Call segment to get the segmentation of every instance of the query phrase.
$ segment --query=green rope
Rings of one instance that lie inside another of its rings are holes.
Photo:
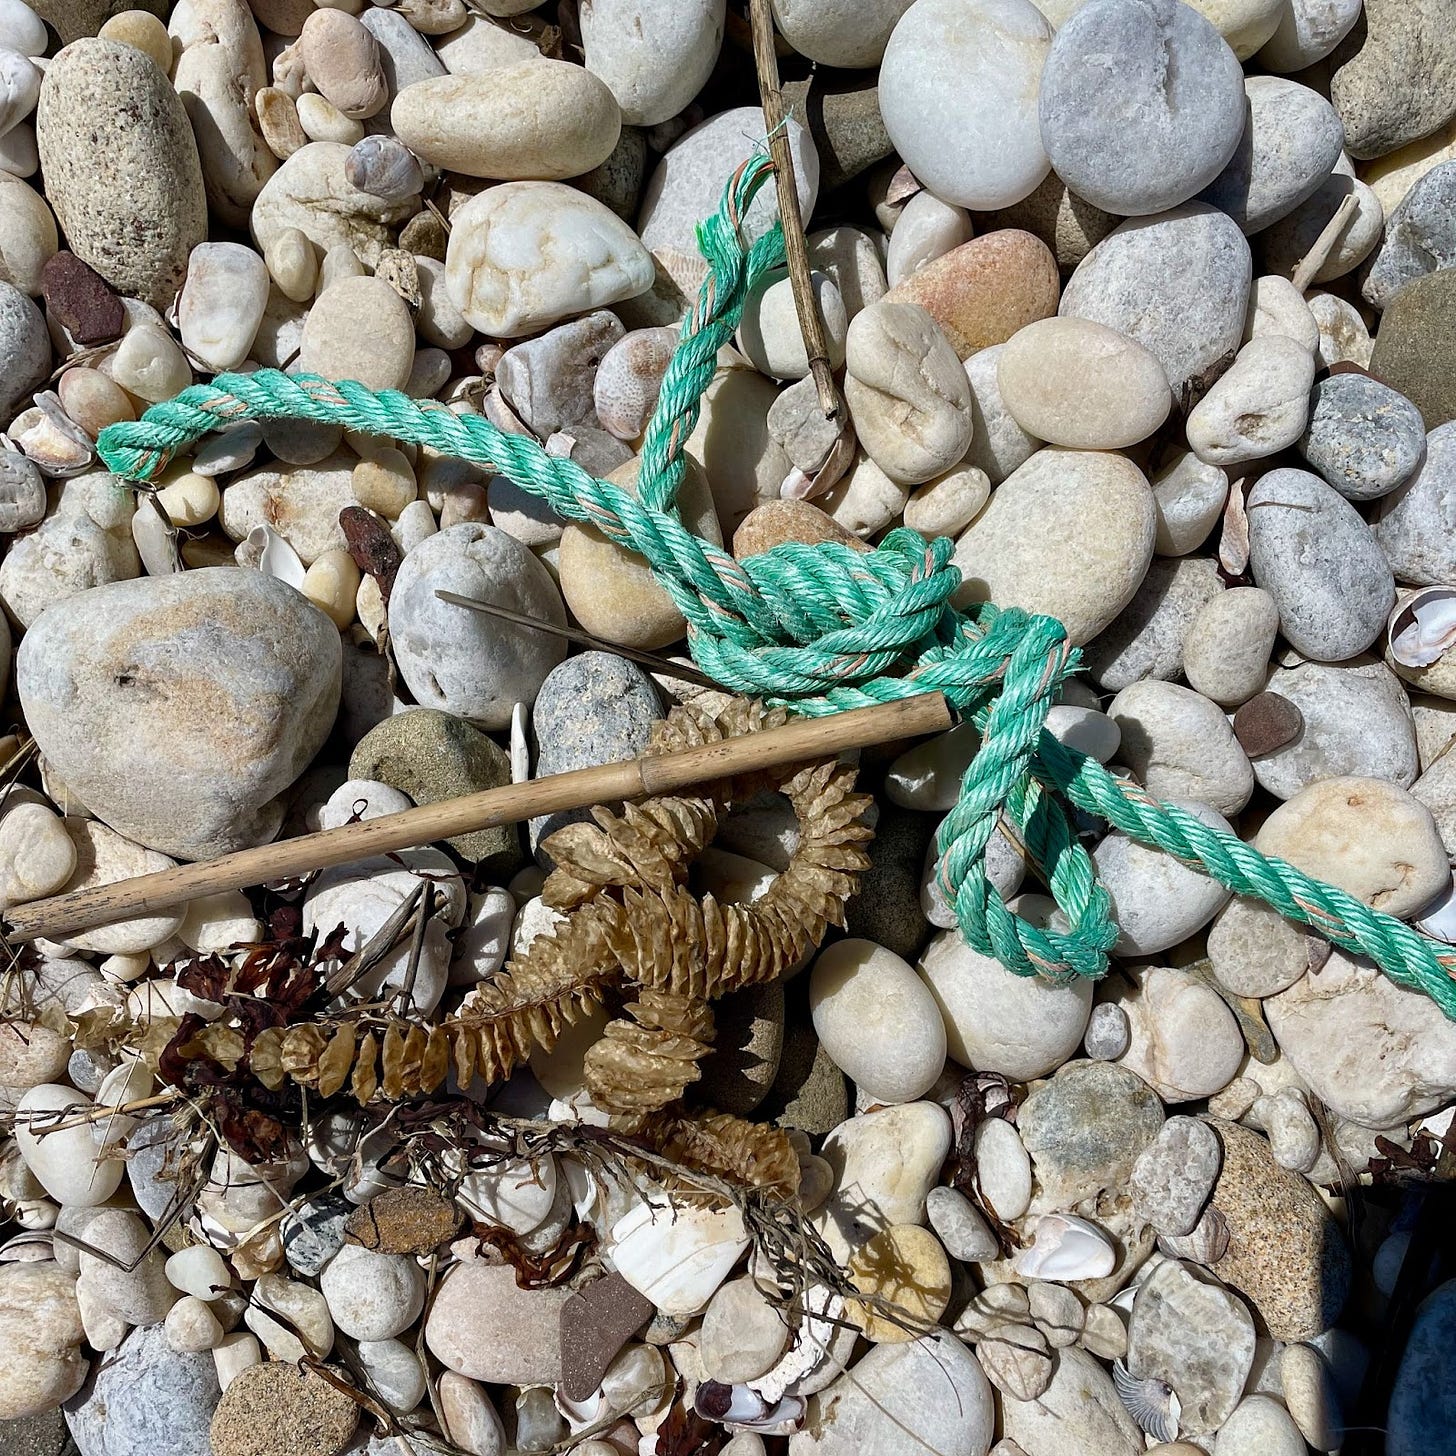
[[[438,401],[270,370],[217,377],[102,433],[98,450],[115,474],[146,483],[208,431],[243,419],[302,418],[408,441],[485,466],[547,502],[563,519],[594,525],[610,540],[644,557],[687,621],[690,649],[700,668],[729,689],[817,715],[936,690],[974,723],[982,742],[938,835],[938,882],[970,944],[1017,974],[1062,979],[1103,975],[1116,937],[1110,898],[1098,883],[1065,804],[1092,813],[1140,843],[1162,849],[1237,893],[1261,900],[1354,954],[1370,957],[1398,984],[1423,990],[1456,1020],[1456,951],[1142,790],[1053,738],[1043,727],[1061,684],[1080,664],[1063,626],[1052,618],[983,604],[958,612],[950,603],[960,584],[950,541],[896,528],[869,554],[833,544],[784,544],[741,562],[687,530],[672,510],[685,467],[684,451],[720,348],[732,335],[749,289],[784,253],[778,227],[745,249],[739,222],[772,165],[758,156],[732,177],[719,212],[699,226],[699,246],[711,269],[669,367],[643,443],[639,499],[546,452],[529,437],[503,433],[478,414],[457,414]],[[985,846],[998,823],[1008,824],[1061,910],[1057,925],[1040,929],[1008,910],[985,873]]]

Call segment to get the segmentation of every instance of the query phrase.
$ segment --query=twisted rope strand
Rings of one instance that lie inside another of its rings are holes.
[[[98,451],[115,474],[146,483],[209,431],[242,419],[302,418],[419,444],[484,466],[547,502],[561,518],[596,526],[607,539],[643,556],[688,623],[688,646],[701,669],[731,690],[815,716],[938,690],[969,718],[981,738],[955,805],[939,828],[937,881],[970,945],[1018,974],[1063,979],[1104,974],[1116,936],[1111,903],[1062,801],[1094,814],[1139,843],[1160,848],[1239,894],[1259,899],[1353,953],[1369,957],[1400,985],[1422,990],[1456,1020],[1456,951],[1140,789],[1053,738],[1043,726],[1061,685],[1079,667],[1079,655],[1056,620],[984,603],[959,612],[951,605],[962,579],[951,561],[954,543],[897,527],[868,555],[836,544],[784,544],[743,562],[687,531],[673,507],[686,467],[685,448],[717,366],[717,353],[736,327],[750,287],[784,255],[778,226],[745,247],[740,224],[772,164],[756,156],[734,173],[717,214],[698,226],[699,245],[710,270],[669,365],[643,444],[637,497],[545,451],[530,437],[502,433],[481,416],[399,393],[271,370],[219,376],[102,433]],[[986,844],[1003,821],[1013,830],[1060,911],[1045,928],[1006,907],[985,871]]]

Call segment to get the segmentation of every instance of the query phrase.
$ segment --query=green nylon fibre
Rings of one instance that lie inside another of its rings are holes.
[[[726,688],[818,715],[938,689],[973,723],[981,743],[938,834],[938,882],[969,944],[1016,973],[1060,980],[1103,975],[1117,938],[1111,906],[1067,808],[1068,804],[1208,874],[1234,892],[1263,901],[1350,952],[1370,958],[1397,983],[1424,991],[1456,1020],[1456,950],[1147,793],[1053,738],[1043,726],[1062,682],[1079,667],[1079,655],[1056,620],[990,604],[952,605],[960,583],[948,538],[929,541],[904,527],[892,530],[870,554],[833,544],[785,544],[741,562],[686,530],[673,505],[685,468],[684,452],[721,347],[731,339],[750,287],[784,257],[779,227],[745,245],[742,215],[773,167],[758,156],[733,175],[717,213],[699,225],[698,240],[710,270],[665,375],[657,406],[644,436],[638,499],[473,413],[458,414],[440,402],[272,370],[217,377],[100,434],[99,452],[114,473],[145,484],[207,432],[243,419],[302,418],[407,441],[483,465],[544,500],[564,519],[592,524],[611,540],[643,556],[688,623],[688,642],[698,666]],[[1050,925],[1035,925],[1008,910],[987,876],[984,851],[999,823],[1020,843],[1060,909]]]

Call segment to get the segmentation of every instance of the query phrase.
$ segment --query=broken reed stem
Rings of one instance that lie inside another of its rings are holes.
[[[1324,265],[1350,220],[1358,208],[1358,199],[1353,191],[1342,200],[1334,214],[1319,235],[1292,275],[1293,286],[1302,295],[1307,292],[1320,268]]]
[[[91,1107],[71,1115],[64,1110],[40,1110],[18,1111],[14,1116],[17,1124],[23,1124],[29,1132],[38,1137],[101,1121],[115,1115],[129,1115],[174,1103],[182,1094],[174,1089],[168,1091],[114,1106]],[[46,1124],[47,1118],[62,1119]]]
[[[769,146],[775,169],[775,181],[784,238],[787,267],[800,326],[805,340],[810,372],[815,380],[821,410],[827,419],[843,423],[847,417],[840,391],[833,377],[824,322],[814,291],[803,220],[796,191],[793,162],[785,122],[785,113],[774,46],[774,34],[770,0],[751,0],[753,49]]]
[[[12,907],[5,916],[15,939],[63,938],[78,931],[168,909],[213,894],[267,883],[565,810],[665,794],[692,786],[776,767],[834,757],[840,753],[940,731],[950,728],[954,716],[941,693],[923,693],[888,703],[808,719],[667,754],[651,755],[505,786],[149,874]]]

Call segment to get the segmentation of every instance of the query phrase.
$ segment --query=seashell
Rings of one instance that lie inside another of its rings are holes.
[[[245,542],[246,558],[266,574],[277,578],[300,590],[306,573],[306,569],[294,548],[280,535],[264,523],[252,528]]]
[[[804,1311],[797,1337],[773,1367],[749,1384],[767,1403],[778,1403],[790,1389],[818,1372],[830,1356],[832,1343],[844,1325],[844,1300],[821,1285],[809,1288],[804,1297]]]
[[[1415,918],[1413,923],[1417,929],[1447,944],[1456,944],[1456,877],[1453,877],[1453,884],[1430,902]]]
[[[1113,1378],[1117,1393],[1128,1413],[1142,1430],[1160,1444],[1177,1440],[1181,1404],[1171,1386],[1156,1377],[1135,1378],[1121,1361],[1113,1364]]]
[[[0,1246],[0,1263],[25,1262],[44,1262],[54,1258],[54,1244],[49,1228],[32,1230],[27,1228],[25,1232],[15,1235]]]
[[[1158,1236],[1158,1247],[1168,1257],[1186,1260],[1209,1267],[1217,1263],[1227,1253],[1230,1237],[1227,1222],[1222,1214],[1211,1205],[1206,1207],[1192,1231],[1184,1236]]]
[[[1434,586],[1417,590],[1394,608],[1389,619],[1387,634],[1390,653],[1399,664],[1412,668],[1426,667],[1436,662],[1456,643],[1456,587]]]
[[[358,190],[391,203],[401,203],[420,194],[424,185],[423,169],[415,155],[396,137],[384,135],[368,135],[354,145],[345,160],[344,169],[347,181]]]
[[[10,427],[10,440],[44,473],[56,478],[64,478],[80,474],[91,466],[94,458],[93,444],[83,431],[65,414],[58,396],[51,390],[35,394],[33,406],[16,417]]]
[[[740,1212],[736,1207],[714,1208],[668,1202],[654,1204],[640,1203],[613,1225],[608,1253],[622,1277],[661,1310],[671,1314],[695,1314],[701,1311],[750,1243]]]
[[[1116,1264],[1116,1251],[1104,1232],[1090,1221],[1073,1215],[1051,1214],[1038,1218],[1033,1245],[1017,1253],[1013,1263],[1014,1272],[1024,1277],[1066,1282],[1103,1277],[1110,1273]]]
[[[529,709],[525,702],[516,702],[512,709],[509,752],[512,783],[522,783],[530,778],[530,756],[528,735],[529,727]]]
[[[556,1387],[555,1402],[574,1435],[591,1426],[602,1425],[653,1409],[670,1390],[666,1360],[659,1348],[643,1344],[628,1344],[613,1360],[598,1389],[583,1400],[572,1400]]]
[[[774,1434],[787,1434],[799,1428],[805,1416],[808,1402],[801,1396],[787,1396],[772,1404],[747,1385],[727,1385],[707,1379],[698,1385],[694,1398],[694,1410],[702,1417],[737,1429]]]

